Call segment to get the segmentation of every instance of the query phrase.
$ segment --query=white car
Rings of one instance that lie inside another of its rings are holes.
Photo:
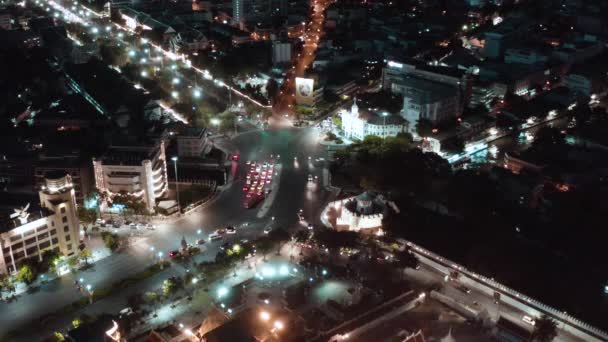
[[[236,229],[233,227],[227,227],[226,230],[226,234],[236,234]]]
[[[312,182],[313,180],[313,178],[311,174],[309,174],[308,177],[308,182]]]
[[[222,239],[222,235],[218,234],[220,233],[214,232],[210,234],[208,238],[209,241],[213,241]]]
[[[529,316],[525,315],[522,318],[522,319],[524,322],[533,326],[535,325],[535,320]]]
[[[270,228],[265,228],[263,232],[265,234],[269,234],[271,230]]]

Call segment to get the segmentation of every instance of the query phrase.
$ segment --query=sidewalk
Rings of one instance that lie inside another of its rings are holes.
[[[19,282],[15,282],[15,292],[0,291],[0,298],[8,298],[14,296],[18,296],[40,287],[67,274],[72,273],[65,264],[66,269],[63,272],[58,270],[61,274],[50,272],[39,274],[37,279],[32,284],[28,285]],[[91,256],[88,260],[88,265],[86,265],[81,261],[79,265],[74,268],[76,272],[75,273],[88,267],[89,267],[98,261],[105,258],[111,254],[111,251],[107,249],[100,235],[96,233],[91,233],[83,240],[87,248],[91,250]]]

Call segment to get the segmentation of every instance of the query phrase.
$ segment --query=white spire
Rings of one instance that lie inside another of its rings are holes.
[[[356,115],[358,114],[358,109],[356,95],[354,98],[353,104],[351,108],[351,114]]]

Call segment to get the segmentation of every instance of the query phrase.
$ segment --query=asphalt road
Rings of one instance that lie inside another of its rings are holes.
[[[307,181],[309,173],[321,179],[322,167],[314,160],[323,154],[315,140],[314,128],[286,129],[247,132],[236,137],[232,143],[240,157],[239,162],[234,165],[236,173],[234,181],[210,204],[177,220],[159,224],[156,230],[144,232],[143,237],[135,237],[125,252],[114,254],[99,261],[89,270],[67,275],[44,286],[35,292],[19,296],[18,300],[10,303],[0,302],[0,336],[12,330],[21,330],[23,335],[15,340],[36,340],[53,331],[66,329],[73,317],[50,318],[44,329],[29,330],[20,328],[84,296],[73,287],[73,280],[82,278],[95,289],[107,288],[112,284],[142,270],[158,259],[158,251],[163,252],[163,258],[167,258],[168,252],[179,248],[183,236],[190,244],[201,238],[207,240],[207,235],[217,228],[233,225],[237,227],[237,233],[216,242],[206,242],[203,246],[203,252],[197,260],[213,259],[221,244],[227,241],[251,240],[263,234],[263,229],[269,226],[291,228],[298,227],[297,211],[302,208],[306,218],[311,220],[319,215],[323,192],[319,184],[311,184]],[[252,209],[243,208],[244,194],[242,190],[246,170],[244,166],[247,160],[274,160],[281,165],[281,174],[278,178],[279,183],[274,187],[277,192],[265,215],[260,218],[258,214],[263,203]],[[87,312],[119,311],[126,303],[127,296],[134,292],[158,289],[161,280],[173,275],[181,275],[185,270],[180,267],[172,267],[150,279],[134,285],[126,290],[112,295],[90,306]],[[295,164],[294,157],[300,161]]]

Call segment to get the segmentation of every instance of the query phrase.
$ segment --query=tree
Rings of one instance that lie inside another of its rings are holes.
[[[408,249],[396,253],[396,257],[398,265],[404,270],[408,268],[415,268],[418,266],[419,262],[418,258]]]
[[[126,192],[123,191],[116,195],[112,199],[112,204],[119,204],[124,205],[125,209],[131,212],[136,215],[142,215],[147,213],[147,209],[145,203],[141,199],[134,196]]]
[[[416,131],[419,136],[424,137],[429,136],[432,134],[433,126],[432,122],[429,119],[419,118],[416,124]]]
[[[340,116],[335,116],[332,118],[332,122],[337,128],[341,129],[342,127],[342,120]]]
[[[557,324],[554,320],[544,314],[540,319],[536,320],[536,321],[532,335],[533,340],[540,342],[549,342],[553,340],[557,335]]]
[[[42,253],[42,262],[39,264],[39,268],[40,272],[44,273],[48,271],[56,272],[56,265],[59,261],[61,257],[60,253],[58,251],[52,250],[47,250]]]
[[[57,342],[61,342],[65,341],[65,339],[64,335],[60,332],[54,332],[53,335],[52,339]]]
[[[127,62],[127,56],[124,49],[114,45],[109,45],[112,43],[102,43],[99,48],[99,52],[102,59],[105,63],[109,65],[123,67]]]
[[[168,297],[169,296],[174,293],[177,289],[177,284],[174,278],[173,277],[165,280],[164,281],[162,285],[162,289],[163,295]]]
[[[106,247],[112,251],[116,250],[118,246],[118,235],[107,232],[102,232],[102,238]]]
[[[89,226],[95,223],[97,218],[97,211],[93,209],[88,209],[82,206],[81,205],[78,209],[77,213],[79,220],[84,227],[86,232]]]
[[[288,232],[285,229],[281,228],[278,228],[271,230],[268,236],[270,240],[274,243],[278,245],[277,252],[277,254],[280,254],[280,248],[281,250],[283,244],[288,241],[290,240],[290,236]]]
[[[299,230],[294,234],[294,238],[296,242],[303,243],[307,241],[310,235],[308,231],[306,230]]]
[[[92,255],[92,251],[89,249],[85,248],[79,252],[79,259],[83,260],[85,263],[85,265],[88,265],[88,261],[89,259]]]
[[[272,249],[273,245],[272,246],[272,241],[266,236],[265,236],[258,239],[255,244],[256,248],[263,254],[263,259],[265,262],[267,253]]]
[[[24,263],[26,264],[22,265],[18,272],[16,276],[16,280],[20,282],[24,283],[27,285],[29,285],[33,283],[37,276],[35,267],[28,263]]]
[[[537,131],[535,135],[535,139],[533,143],[533,147],[542,150],[554,150],[564,145],[565,143],[565,137],[559,129],[552,127],[548,126],[544,126]]]

